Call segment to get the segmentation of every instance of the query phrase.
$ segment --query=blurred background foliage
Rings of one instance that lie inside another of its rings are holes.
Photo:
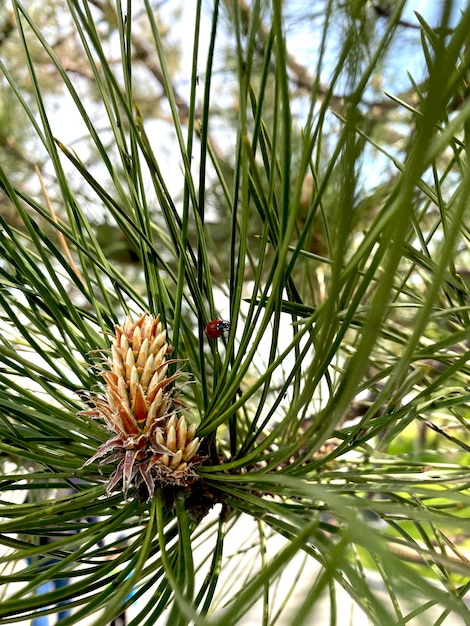
[[[130,624],[291,624],[330,623],[367,619],[374,624],[460,624],[469,621],[468,423],[469,329],[468,167],[470,11],[466,3],[444,0],[422,14],[408,1],[231,1],[197,2],[70,0],[33,2],[1,2],[0,23],[0,310],[2,329],[0,350],[1,524],[3,597],[0,624],[13,624],[65,608],[74,610],[61,623],[109,623],[127,608]],[[103,483],[110,469],[82,466],[107,436],[101,425],[85,417],[86,392],[101,387],[98,371],[115,325],[144,311],[160,315],[178,363],[189,378],[181,392],[209,452],[195,493],[179,492],[172,507],[161,492],[148,504],[116,493],[106,497]],[[215,342],[204,335],[205,324],[220,316],[231,320],[231,331]],[[68,578],[67,587],[43,590],[43,583]]]

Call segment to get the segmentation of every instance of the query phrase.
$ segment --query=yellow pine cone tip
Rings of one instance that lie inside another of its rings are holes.
[[[167,360],[165,356],[173,350],[166,343],[166,332],[162,330],[159,318],[144,313],[135,323],[128,317],[122,326],[115,325],[116,333],[106,361],[106,368],[99,372],[106,384],[105,394],[111,409],[117,412],[125,406],[127,413],[134,413],[137,422],[149,426],[148,422],[161,415],[170,407],[160,405],[169,405],[168,398],[173,392],[163,395],[162,390],[185,373],[179,371],[171,376],[166,376],[168,366],[181,360],[173,359]],[[174,400],[175,405],[180,403]]]

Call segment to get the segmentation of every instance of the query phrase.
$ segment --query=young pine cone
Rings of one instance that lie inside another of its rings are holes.
[[[106,383],[103,394],[89,394],[88,399],[92,407],[83,413],[94,418],[103,420],[113,436],[99,447],[95,454],[85,462],[85,466],[104,456],[99,464],[119,462],[107,483],[108,494],[120,487],[126,496],[132,483],[140,493],[148,494],[148,500],[153,496],[156,484],[163,486],[186,486],[198,478],[193,468],[203,460],[196,455],[201,441],[195,436],[196,424],[188,426],[185,417],[176,413],[183,407],[173,396],[173,389],[167,388],[180,374],[167,377],[168,364],[176,362],[165,358],[173,351],[166,342],[166,334],[158,318],[144,313],[135,323],[127,318],[122,327],[116,326],[107,369],[100,373]]]

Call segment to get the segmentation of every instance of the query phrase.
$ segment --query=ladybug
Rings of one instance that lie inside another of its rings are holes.
[[[230,322],[217,319],[209,322],[205,329],[206,336],[210,339],[217,339],[221,337],[223,333],[229,331],[230,327]]]

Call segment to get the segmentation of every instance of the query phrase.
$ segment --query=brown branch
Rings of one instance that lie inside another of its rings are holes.
[[[135,54],[135,59],[141,62],[155,78],[161,87],[165,96],[169,99],[170,95],[158,58],[150,44],[136,35],[132,35],[132,44]],[[180,122],[184,125],[188,125],[190,109],[188,103],[179,93],[174,84],[170,83],[170,87],[178,112]],[[115,10],[108,1],[96,0],[90,0],[91,3],[101,11],[106,19],[110,22],[110,15],[115,20]],[[208,140],[210,144],[214,155],[220,160],[224,160],[223,152],[213,137],[209,135]],[[195,111],[194,131],[199,138],[201,133],[200,120],[200,112]]]
[[[297,88],[312,92],[314,87],[319,98],[324,98],[329,92],[329,85],[316,81],[315,77],[306,66],[298,61],[295,56],[286,50],[286,59],[287,67],[291,73],[290,80]],[[363,99],[362,104],[372,109],[379,109],[383,111],[393,110],[399,107],[399,102],[386,97],[383,99],[370,101]],[[261,46],[255,46],[257,52],[264,57],[265,51],[265,46],[270,36],[270,29],[261,23],[257,31]],[[334,110],[338,111],[342,109],[348,98],[347,94],[342,95],[332,94],[329,100],[329,106]],[[238,0],[242,23],[247,25],[249,22],[251,9],[245,0]],[[415,94],[414,90],[410,90],[398,96],[399,100],[404,100],[412,98]],[[228,10],[233,10],[233,0],[225,0],[225,4]],[[417,28],[421,27],[405,23],[399,23],[404,26],[412,26]]]
[[[154,52],[152,47],[145,41],[136,36],[132,36],[132,42],[135,52],[135,58],[143,63],[161,86],[165,95],[168,99],[169,94],[158,59]],[[189,107],[185,99],[177,91],[173,84],[171,84],[171,90],[178,110],[180,122],[187,126],[189,115]]]

